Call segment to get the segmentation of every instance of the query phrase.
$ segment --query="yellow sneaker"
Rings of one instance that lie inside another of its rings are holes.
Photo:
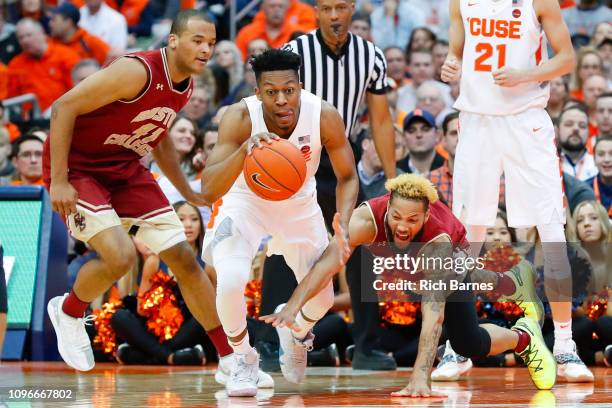
[[[518,354],[523,360],[527,366],[532,380],[537,389],[544,390],[550,389],[555,385],[557,370],[557,365],[554,357],[547,347],[543,339],[540,328],[535,320],[528,318],[520,318],[512,328],[514,330],[520,330],[530,335],[530,341],[526,348]]]
[[[537,294],[535,286],[536,280],[536,274],[531,263],[528,261],[524,260],[503,274],[512,279],[515,285],[516,290],[512,295],[502,296],[497,300],[500,302],[514,301],[524,312],[525,316],[539,323],[541,328],[544,321],[544,306]]]

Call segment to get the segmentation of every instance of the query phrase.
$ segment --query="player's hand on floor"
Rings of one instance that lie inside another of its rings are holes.
[[[288,310],[285,306],[280,312],[272,314],[259,317],[259,320],[262,320],[267,323],[272,325],[274,327],[287,327],[293,330],[300,330],[300,328],[295,321],[296,314]]]
[[[262,132],[251,136],[247,141],[247,154],[252,154],[253,148],[259,148],[263,147],[264,142],[268,144],[272,143],[273,140],[278,140],[281,138],[277,135],[272,133],[266,132]]]
[[[432,392],[430,387],[426,378],[416,378],[412,377],[408,385],[401,390],[396,392],[392,392],[391,395],[393,397],[410,397],[414,398],[425,397],[444,397],[446,396],[436,393]]]
[[[50,189],[50,197],[52,205],[52,209],[62,216],[66,216],[77,212],[76,205],[78,198],[78,193],[74,187],[68,182],[59,183],[57,182],[51,182]]]
[[[445,61],[441,69],[441,77],[442,81],[447,82],[452,82],[460,80],[460,71],[461,67],[459,62],[456,58],[450,57],[445,60]]]
[[[351,249],[350,251],[348,232],[343,229],[340,223],[340,213],[335,213],[332,224],[334,232],[334,239],[338,248],[341,265],[345,265],[349,258],[351,254]]]
[[[525,74],[518,70],[513,69],[505,67],[491,73],[493,78],[496,85],[504,87],[512,87],[517,85],[521,83],[525,78]]]

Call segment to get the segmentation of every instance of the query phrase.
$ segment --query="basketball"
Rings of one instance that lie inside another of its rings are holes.
[[[294,195],[302,186],[306,177],[306,162],[302,154],[297,147],[286,139],[274,140],[269,144],[262,142],[262,148],[253,148],[252,154],[247,156],[244,162],[244,176],[247,184],[256,195],[264,199],[272,201],[279,201],[287,199]]]

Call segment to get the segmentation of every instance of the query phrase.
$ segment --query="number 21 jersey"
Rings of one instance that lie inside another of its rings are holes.
[[[494,83],[492,73],[503,67],[519,70],[524,70],[534,68],[547,58],[544,34],[533,6],[533,0],[460,0],[460,7],[465,33],[460,90],[460,94],[455,105],[458,110],[473,113],[491,115],[514,115],[531,108],[545,108],[549,95],[549,87],[547,82],[527,82],[511,87],[502,87]]]

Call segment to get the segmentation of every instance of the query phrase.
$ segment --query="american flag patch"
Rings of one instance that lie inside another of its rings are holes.
[[[310,142],[310,135],[304,135],[306,136],[302,136],[298,137],[298,142],[300,145],[305,144],[311,143]]]
[[[512,0],[512,3],[513,7],[522,7],[523,5],[523,0]]]

